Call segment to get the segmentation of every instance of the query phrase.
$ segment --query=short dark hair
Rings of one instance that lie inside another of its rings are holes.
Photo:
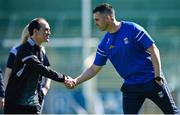
[[[114,14],[114,9],[110,4],[106,3],[103,3],[97,6],[93,9],[93,13],[100,12],[101,14],[110,15]]]
[[[40,30],[41,26],[41,23],[40,25],[39,20],[43,20],[47,21],[45,19],[40,17],[41,18],[36,18],[32,20],[29,24],[28,29],[30,36],[34,35],[33,34],[33,30],[35,29]]]

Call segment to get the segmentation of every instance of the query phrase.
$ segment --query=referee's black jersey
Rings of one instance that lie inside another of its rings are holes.
[[[15,58],[14,64],[12,68],[12,72],[10,77],[8,83],[5,94],[5,99],[6,103],[25,105],[37,105],[39,104],[38,99],[37,89],[38,83],[40,76],[44,76],[59,82],[64,82],[64,78],[62,74],[58,73],[50,68],[46,66],[42,63],[42,59],[37,55],[40,54],[41,54],[42,51],[39,52],[40,48],[41,47],[37,46],[32,38],[30,38],[27,42],[19,46],[18,51],[17,49],[16,60]]]
[[[14,62],[16,58],[17,52],[19,49],[20,45],[17,45],[13,47],[10,51],[8,58],[6,67],[12,69],[14,64]],[[42,46],[41,45],[42,52],[42,56],[43,56],[41,61],[43,64],[43,65],[47,66],[51,66],[50,65],[48,58],[46,54],[45,48]],[[38,94],[40,91],[40,94],[42,89],[46,84],[46,80],[49,79],[42,76],[42,78],[40,78],[38,86]]]

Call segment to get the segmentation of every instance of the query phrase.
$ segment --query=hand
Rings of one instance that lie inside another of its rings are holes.
[[[76,84],[74,80],[74,78],[73,80],[70,76],[66,76],[68,77],[65,77],[65,79],[64,83],[67,88],[72,89],[76,86]]]
[[[47,87],[43,87],[41,90],[42,90],[43,95],[46,95],[48,91],[48,88]]]
[[[155,82],[159,84],[161,87],[163,84],[163,80],[157,81],[156,79]]]
[[[162,86],[164,82],[163,83],[163,78],[158,76],[154,78],[156,83],[157,83],[161,86]]]
[[[5,99],[4,101],[5,98],[4,97],[0,97],[0,109],[4,107]]]

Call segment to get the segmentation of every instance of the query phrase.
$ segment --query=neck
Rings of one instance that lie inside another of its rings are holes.
[[[36,37],[31,36],[31,37],[35,42],[37,46],[41,46],[41,42],[36,39],[34,38]]]
[[[114,33],[119,30],[119,29],[121,26],[121,22],[115,20],[110,26],[109,24],[108,32],[110,33]]]

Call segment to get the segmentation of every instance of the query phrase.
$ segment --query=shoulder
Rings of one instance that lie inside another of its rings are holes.
[[[137,23],[129,21],[122,21],[122,25],[125,27],[133,28],[138,25]]]
[[[33,49],[33,46],[31,45],[27,42],[19,46],[19,50],[29,50]]]
[[[144,31],[145,32],[146,31],[142,26],[137,23],[128,21],[123,21],[123,26],[127,29],[137,32]]]
[[[127,26],[132,26],[134,28],[141,29],[139,30],[145,29],[139,24],[134,22],[126,21],[125,22]]]
[[[16,47],[17,51],[16,49],[17,53],[16,55],[24,55],[28,53],[28,52],[32,52],[33,51],[33,47],[27,42],[23,44],[21,44],[17,49]]]
[[[15,45],[17,46],[13,46],[10,51],[10,53],[14,54],[15,55],[16,55],[18,50],[20,46],[21,45]]]

